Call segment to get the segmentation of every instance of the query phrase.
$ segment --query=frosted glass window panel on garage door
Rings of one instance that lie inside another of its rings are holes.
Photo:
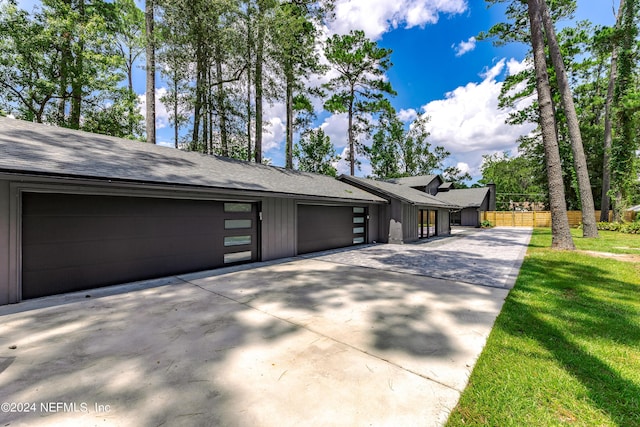
[[[248,203],[224,203],[224,211],[227,212],[252,212],[252,204]]]
[[[250,251],[241,251],[243,252],[239,252],[224,254],[224,263],[227,264],[245,261],[248,261],[252,259],[252,252]]]
[[[229,230],[230,229],[248,229],[252,227],[252,221],[249,219],[239,219],[235,220],[231,219],[226,219],[225,222],[225,229]]]
[[[246,245],[251,244],[251,237],[252,236],[249,235],[245,236],[229,236],[224,238],[224,245],[225,247],[234,246]]]

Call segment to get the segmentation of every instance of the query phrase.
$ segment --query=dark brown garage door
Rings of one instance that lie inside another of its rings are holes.
[[[82,195],[23,193],[22,253],[22,298],[26,299],[138,280],[209,269],[258,259],[257,205],[250,203],[229,203],[213,201]]]
[[[298,205],[298,254],[343,247],[366,242],[366,209],[362,207],[328,206],[304,205]]]

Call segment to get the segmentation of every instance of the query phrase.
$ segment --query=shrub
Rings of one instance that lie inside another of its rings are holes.
[[[631,223],[609,222],[598,222],[597,224],[598,230],[615,231],[628,234],[640,234],[640,222],[636,221]]]
[[[481,225],[482,228],[489,228],[493,227],[493,224],[488,220],[483,220],[480,225]]]

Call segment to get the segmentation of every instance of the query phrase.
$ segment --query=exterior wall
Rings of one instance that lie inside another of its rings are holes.
[[[418,208],[414,206],[407,203],[402,203],[403,213],[403,239],[402,243],[412,242],[418,240],[419,236],[418,229]]]
[[[379,231],[380,227],[380,211],[385,209],[377,205],[369,205],[368,211],[369,219],[367,226],[368,230],[368,238],[367,243],[380,242],[380,235]]]
[[[461,226],[466,226],[479,227],[480,224],[479,219],[479,213],[477,208],[466,208],[461,211]]]
[[[450,214],[448,210],[440,209],[442,210],[438,210],[438,227],[437,232],[438,236],[445,236],[450,234]]]
[[[419,208],[410,204],[392,200],[390,205],[380,207],[380,217],[379,221],[381,233],[379,242],[384,243],[392,243],[399,244],[412,242],[419,240],[418,219]],[[437,209],[437,236],[443,236],[450,235],[450,214],[448,209]],[[385,240],[383,236],[388,236]]]
[[[490,200],[491,196],[490,193],[487,193],[487,195],[484,199],[481,205],[477,210],[481,212],[492,210],[490,208]]]
[[[379,243],[389,243],[390,230],[391,210],[391,204],[386,205],[378,206],[378,220],[376,225],[373,221],[370,221],[371,228],[377,227],[378,240],[375,240]]]
[[[9,260],[10,248],[10,208],[9,204],[10,198],[10,188],[9,181],[0,180],[0,305],[8,304],[10,302],[15,302],[10,300],[10,270],[11,268]]]
[[[404,242],[403,237],[404,233],[403,224],[404,219],[403,214],[404,209],[403,208],[404,203],[396,199],[392,199],[388,208],[388,219],[385,223],[385,228],[387,232],[385,235],[388,236],[385,243],[391,243],[400,244]]]
[[[296,203],[294,199],[285,199],[267,198],[262,200],[261,247],[262,260],[264,261],[293,256],[296,256],[297,226],[297,216]]]
[[[495,211],[496,209],[496,184],[492,183],[491,183],[486,186],[489,188],[489,201],[487,209],[483,209],[486,211]]]

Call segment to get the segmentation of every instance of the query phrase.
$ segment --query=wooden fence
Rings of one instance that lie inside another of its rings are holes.
[[[528,212],[514,211],[486,211],[481,213],[481,221],[488,220],[492,225],[497,226],[532,227],[551,227],[551,213],[548,211],[532,211]],[[570,226],[575,227],[582,223],[582,216],[581,211],[568,211],[567,214]],[[595,212],[596,221],[600,221],[600,211]],[[609,221],[611,221],[613,216],[613,212],[609,211]],[[631,218],[626,218],[624,219],[631,220]]]

